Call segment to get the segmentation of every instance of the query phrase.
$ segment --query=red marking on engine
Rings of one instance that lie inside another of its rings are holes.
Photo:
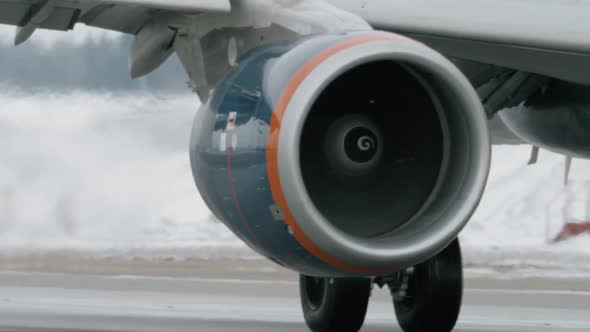
[[[236,210],[241,221],[244,227],[251,236],[253,241],[257,241],[257,238],[250,225],[244,215],[242,211],[241,206],[238,199],[236,190],[232,171],[231,160],[231,153],[232,147],[230,143],[230,137],[235,134],[230,132],[228,134],[226,150],[227,152],[227,160],[228,178],[230,186],[232,196]]]
[[[372,34],[351,38],[330,47],[320,53],[304,64],[288,83],[282,93],[272,113],[268,140],[267,145],[267,164],[269,176],[269,181],[274,201],[282,209],[285,216],[285,223],[293,229],[293,234],[297,241],[311,254],[327,264],[340,270],[361,274],[376,275],[391,271],[376,271],[352,265],[342,261],[328,254],[310,239],[303,231],[297,222],[288,206],[280,181],[278,162],[278,152],[279,134],[284,114],[292,98],[303,81],[320,65],[330,57],[342,51],[358,45],[364,44],[369,42],[398,39],[402,39],[402,37],[392,34],[386,33],[376,33]]]

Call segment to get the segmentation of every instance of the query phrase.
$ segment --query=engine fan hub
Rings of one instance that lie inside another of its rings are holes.
[[[344,148],[346,156],[353,162],[362,163],[373,161],[379,150],[378,140],[377,137],[373,131],[365,127],[355,127],[346,134],[344,141]]]
[[[324,142],[324,151],[328,163],[332,171],[343,176],[348,176],[357,177],[371,174],[378,167],[383,155],[383,141],[381,132],[374,122],[367,117],[362,115],[351,115],[339,119],[330,126],[327,132]]]

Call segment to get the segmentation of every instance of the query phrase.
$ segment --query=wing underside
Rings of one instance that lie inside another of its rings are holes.
[[[422,41],[448,56],[542,75],[582,84],[590,84],[590,27],[589,23],[590,1],[549,0],[414,0],[410,2],[403,0],[327,0],[337,6],[360,15],[375,28],[401,33]],[[159,11],[170,11],[179,13],[228,12],[232,9],[230,0],[0,0],[0,23],[20,26],[14,41],[18,44],[26,40],[38,28],[69,30],[78,22],[101,28],[134,34]]]
[[[80,22],[94,27],[134,34],[157,13],[163,11],[168,11],[193,14],[203,12],[228,12],[232,9],[229,0],[111,0],[107,1],[101,0],[62,1],[56,0],[0,0],[0,24],[14,25],[25,31],[15,37],[17,43],[25,41],[36,28],[66,31],[72,29],[76,23]]]
[[[590,84],[590,15],[590,1],[551,0],[344,0],[328,0],[340,7],[358,14],[364,18],[375,28],[404,34],[421,41],[449,56],[538,74],[582,84]]]

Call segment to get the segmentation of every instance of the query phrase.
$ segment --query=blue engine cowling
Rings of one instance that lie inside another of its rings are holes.
[[[196,117],[190,147],[192,169],[199,191],[214,214],[253,249],[277,263],[307,275],[330,276],[384,275],[414,265],[433,256],[454,240],[477,206],[484,188],[489,168],[490,148],[485,116],[477,94],[459,70],[441,55],[421,44],[397,35],[371,31],[315,36],[297,41],[261,46],[243,55],[235,68],[221,81]]]

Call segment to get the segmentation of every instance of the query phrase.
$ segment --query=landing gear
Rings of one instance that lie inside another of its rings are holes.
[[[424,332],[428,331],[449,332],[453,330],[460,312],[463,290],[463,279],[461,253],[458,239],[436,256],[427,261],[407,270],[401,272],[399,278],[400,282],[397,289],[392,288],[393,299],[395,310],[399,324],[405,332]]]
[[[451,332],[457,321],[461,307],[463,291],[463,269],[459,242],[457,238],[443,251],[425,262],[391,276],[379,277],[373,279],[353,278],[347,279],[300,276],[300,289],[302,306],[306,323],[313,332],[358,332],[363,325],[373,282],[381,287],[388,285],[391,291],[398,322],[405,332]]]
[[[358,332],[364,323],[372,283],[371,279],[365,278],[328,278],[310,277],[301,275],[300,278],[300,286],[301,302],[305,320],[309,328],[314,332]]]

